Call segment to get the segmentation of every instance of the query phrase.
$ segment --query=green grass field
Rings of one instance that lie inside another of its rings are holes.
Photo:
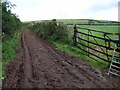
[[[111,33],[119,33],[119,31],[120,31],[118,26],[101,26],[87,25],[78,25],[78,27],[90,29],[100,31]],[[104,34],[102,33],[91,31],[92,33],[92,35],[102,37],[102,39]],[[73,34],[74,28],[73,30],[74,26],[75,25],[69,25],[70,31],[69,32],[71,33],[69,33],[72,38]],[[118,40],[119,39],[118,35],[108,35],[111,39]],[[83,29],[79,29],[80,32],[88,33],[88,31]],[[83,36],[84,36],[84,35],[83,34]]]
[[[58,22],[62,22],[66,24],[88,24],[88,23],[90,19],[61,19],[57,19]],[[92,19],[90,20],[93,20],[94,24],[117,24],[119,22],[113,21],[101,20],[97,20]]]
[[[88,25],[90,26],[86,25],[87,26],[84,25],[80,26],[79,24],[79,27],[91,29],[101,31],[112,33],[118,33],[118,26],[100,26]]]

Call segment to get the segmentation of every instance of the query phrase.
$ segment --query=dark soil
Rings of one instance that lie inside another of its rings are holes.
[[[48,42],[47,41],[42,39],[36,35],[31,31],[27,29],[25,29],[21,36],[21,39],[19,45],[19,50],[17,53],[17,58],[8,65],[7,64],[8,69],[7,72],[7,76],[3,82],[3,88],[117,88],[120,86],[120,82],[118,78],[119,77],[112,76],[105,74],[106,72],[98,70],[94,68],[85,62],[84,60],[78,59],[65,53],[65,52],[58,50],[57,49],[54,45],[52,45]]]

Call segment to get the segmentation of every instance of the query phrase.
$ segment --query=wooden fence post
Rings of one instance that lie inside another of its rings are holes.
[[[73,40],[74,46],[77,46],[77,40],[78,42],[77,34],[78,28],[77,30],[77,25],[75,23],[74,30],[74,34],[73,38],[75,38]]]

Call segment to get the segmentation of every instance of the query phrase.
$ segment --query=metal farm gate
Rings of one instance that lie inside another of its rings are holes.
[[[106,62],[108,62],[109,66],[110,64],[112,59],[113,53],[115,47],[113,46],[116,45],[118,47],[120,47],[120,33],[111,33],[95,30],[85,28],[77,27],[77,25],[75,25],[74,28],[74,45],[78,48],[82,50],[83,52],[79,52],[81,53],[88,56],[89,57],[95,60],[100,59],[97,61],[102,60]],[[113,57],[117,58],[120,58],[120,55],[116,55]],[[118,51],[119,52],[120,52],[120,48],[116,50]],[[86,53],[83,53],[84,51]]]

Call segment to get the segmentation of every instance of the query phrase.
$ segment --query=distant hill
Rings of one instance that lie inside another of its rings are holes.
[[[58,21],[63,22],[66,24],[89,24],[90,22],[90,21],[94,24],[118,24],[118,22],[116,21],[110,21],[104,20],[100,20],[86,19],[59,19],[56,21],[60,22]]]
[[[56,19],[57,22],[63,22],[65,24],[91,24],[89,23],[96,24],[115,24],[116,25],[120,22],[114,21],[101,20],[87,19]],[[48,22],[52,20],[38,20],[36,21],[24,22],[25,23],[33,23],[44,22]]]

